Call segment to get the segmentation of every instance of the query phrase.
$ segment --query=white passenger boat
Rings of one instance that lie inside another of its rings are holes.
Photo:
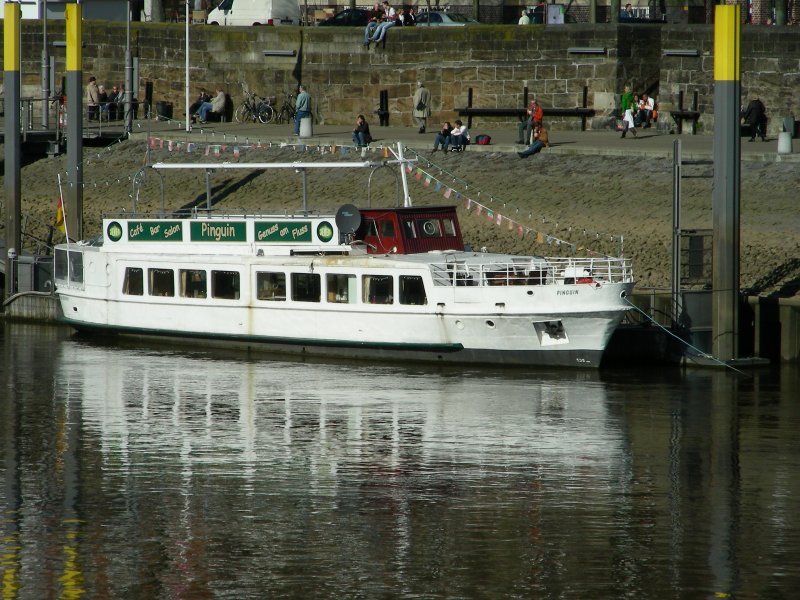
[[[185,215],[108,215],[103,220],[103,234],[94,240],[58,245],[55,252],[55,278],[64,320],[77,330],[148,337],[182,339],[299,354],[389,360],[518,365],[598,366],[609,339],[630,305],[625,301],[633,286],[631,265],[623,258],[552,258],[475,252],[465,248],[454,207],[414,207],[407,206],[383,209],[344,206],[334,215],[299,214],[275,216],[194,211]]]

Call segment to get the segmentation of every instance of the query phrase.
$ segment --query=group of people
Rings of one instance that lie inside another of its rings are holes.
[[[124,112],[125,92],[123,84],[119,86],[113,85],[111,92],[107,91],[104,85],[98,85],[96,77],[90,76],[86,88],[85,98],[87,109],[87,116],[88,120],[112,120],[121,118]]]
[[[443,151],[461,152],[470,142],[470,134],[468,129],[461,121],[457,119],[454,126],[448,121],[444,122],[440,130],[435,137],[432,152],[437,152],[441,144]]]
[[[411,26],[415,25],[416,21],[413,8],[406,10],[402,8],[396,10],[390,6],[388,0],[383,0],[382,4],[374,8],[377,15],[371,18],[364,31],[364,39],[363,44],[368,48],[371,42],[379,43],[383,41],[386,35],[388,29],[394,26]]]
[[[191,122],[195,123],[198,119],[201,124],[207,123],[211,113],[217,114],[221,117],[225,114],[226,96],[224,91],[218,87],[213,98],[210,95],[204,88],[201,88],[198,98],[189,108],[189,113],[191,116]]]
[[[620,102],[620,109],[622,116],[622,126],[621,137],[625,138],[629,129],[635,137],[637,127],[649,128],[656,114],[656,107],[654,99],[644,92],[641,96],[632,93],[630,86],[625,86]]]

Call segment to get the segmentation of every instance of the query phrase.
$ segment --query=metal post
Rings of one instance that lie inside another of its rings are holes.
[[[67,44],[66,57],[67,115],[68,132],[67,139],[67,178],[68,186],[64,210],[65,214],[66,229],[73,240],[81,240],[83,235],[82,223],[83,219],[83,170],[82,161],[83,139],[82,35],[82,5],[78,3],[65,5],[65,15]]]
[[[50,77],[50,64],[49,55],[47,47],[47,0],[43,1],[43,37],[41,73],[42,81],[42,129],[49,129],[49,101],[50,91],[49,87]]]
[[[186,0],[185,51],[185,118],[186,116],[185,130],[187,133],[191,131],[191,115],[189,114],[190,102],[190,73],[189,69],[190,63],[190,42],[189,37],[190,29],[189,24],[190,4],[190,0]]]
[[[206,169],[206,196],[207,200],[206,204],[209,211],[212,209],[212,203],[211,190],[210,177],[212,172],[211,169]]]
[[[677,323],[682,312],[681,302],[680,273],[681,275],[680,262],[681,220],[681,170],[682,166],[681,141],[678,137],[673,143],[673,228],[672,251],[672,316],[673,324]]]
[[[409,191],[405,170],[406,166],[404,161],[403,144],[399,142],[397,143],[398,148],[397,157],[399,161],[399,166],[403,189],[404,207],[411,207],[412,203]]]
[[[740,78],[740,5],[716,5],[715,10],[714,41],[714,73],[715,77],[714,96],[715,125],[714,130],[714,181],[712,197],[713,231],[713,283],[712,320],[713,342],[713,353],[718,360],[727,361],[737,358],[738,350],[738,313],[740,234],[740,164],[741,146],[739,109],[741,95]]]
[[[21,27],[21,9],[19,4],[6,2],[3,7],[4,13],[4,91],[5,95],[4,164],[5,173],[4,186],[6,204],[4,213],[5,223],[5,243],[7,250],[5,261],[6,284],[5,291],[7,297],[16,292],[16,280],[15,273],[16,259],[21,247],[21,195],[20,80],[21,54],[20,49]]]
[[[126,30],[125,72],[124,120],[124,130],[126,134],[130,135],[133,127],[133,65],[131,49],[131,28],[132,0],[128,0],[127,7]]]

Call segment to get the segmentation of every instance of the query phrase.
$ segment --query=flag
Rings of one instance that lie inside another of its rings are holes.
[[[451,194],[453,190],[452,189],[448,187],[444,193],[445,194],[443,194],[445,198],[450,198]]]
[[[60,231],[65,232],[65,224],[64,217],[63,204],[61,196],[59,195],[57,203],[56,225]]]

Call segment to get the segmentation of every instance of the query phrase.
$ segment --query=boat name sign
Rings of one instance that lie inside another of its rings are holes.
[[[107,224],[106,231],[109,241],[118,242],[123,239],[123,234],[127,229],[127,242],[152,242],[156,241],[167,242],[183,242],[185,226],[184,221],[151,221],[129,220],[122,224],[118,221],[112,221]],[[256,242],[269,243],[310,243],[314,241],[312,235],[314,222],[302,220],[290,221],[254,221],[253,232]],[[189,221],[189,242],[247,242],[247,221],[230,221],[223,223],[208,221]],[[325,243],[329,242],[334,238],[335,230],[330,222],[324,220],[316,224],[316,236],[319,241]]]

